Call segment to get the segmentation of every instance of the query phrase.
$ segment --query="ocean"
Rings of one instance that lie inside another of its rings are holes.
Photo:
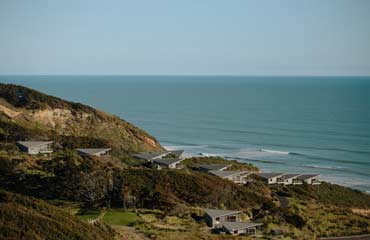
[[[162,145],[170,149],[184,149],[188,155],[220,156],[254,164],[266,171],[301,173],[320,173],[323,180],[370,192],[370,77],[269,77],[217,76],[0,76],[0,82],[20,84],[69,100],[83,103],[114,114],[144,129],[159,140]]]

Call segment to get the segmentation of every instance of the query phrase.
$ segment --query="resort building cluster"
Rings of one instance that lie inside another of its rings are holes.
[[[274,184],[289,185],[299,185],[304,184],[316,185],[321,183],[318,178],[318,174],[275,173],[257,172],[242,170],[228,170],[233,164],[210,164],[206,165],[198,165],[198,170],[233,182],[236,184],[243,185],[255,181],[262,181],[270,185]],[[214,231],[220,233],[227,233],[233,235],[256,235],[257,229],[263,225],[262,223],[250,222],[242,222],[240,215],[244,212],[236,210],[204,209],[204,219],[208,226]],[[184,167],[181,163],[184,159],[183,155],[184,150],[169,150],[171,151],[153,152],[145,152],[133,154],[134,158],[142,160],[147,163],[152,167],[158,169],[166,168],[171,169],[181,169]],[[20,150],[29,154],[49,154],[53,153],[53,141],[18,141],[17,144]],[[86,155],[104,158],[110,156],[110,148],[80,148],[75,151],[81,155]]]
[[[42,154],[49,154],[53,153],[53,146],[54,142],[52,141],[17,141],[16,143],[21,151],[25,152],[31,155]],[[109,157],[110,155],[110,148],[79,148],[81,149],[76,149],[76,152],[81,155],[95,156],[98,157]]]

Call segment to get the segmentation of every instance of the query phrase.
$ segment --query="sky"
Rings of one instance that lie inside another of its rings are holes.
[[[0,75],[7,75],[153,75],[370,75],[370,1],[366,0],[195,0],[137,0],[133,1],[119,0],[67,0],[59,1],[37,0],[0,0]]]

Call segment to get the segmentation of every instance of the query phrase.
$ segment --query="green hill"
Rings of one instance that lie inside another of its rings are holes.
[[[0,84],[0,140],[6,141],[27,140],[55,140],[63,146],[72,148],[79,147],[100,147],[107,146],[112,147],[114,153],[119,154],[130,152],[145,151],[158,151],[163,149],[153,136],[151,136],[144,131],[125,121],[113,115],[103,112],[82,104],[67,101],[21,86],[9,84]]]
[[[0,190],[0,239],[6,240],[7,239],[58,239],[62,240],[83,239],[90,240],[101,239],[112,239],[115,233],[108,227],[104,225],[93,225],[82,222],[75,217],[57,207],[49,204],[44,201]]]

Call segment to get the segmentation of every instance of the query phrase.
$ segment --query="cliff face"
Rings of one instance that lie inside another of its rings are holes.
[[[99,145],[109,145],[116,152],[123,151],[127,152],[138,151],[151,151],[162,150],[162,148],[155,138],[151,136],[144,131],[125,121],[113,115],[98,110],[82,104],[70,102],[27,88],[21,86],[6,84],[0,84],[0,110],[2,123],[0,127],[0,133],[3,139],[8,137],[12,140],[20,140],[15,138],[32,139],[48,138],[57,139],[91,139],[86,142],[99,142],[96,147],[103,147]],[[20,128],[27,133],[23,136],[15,133],[13,128]]]

